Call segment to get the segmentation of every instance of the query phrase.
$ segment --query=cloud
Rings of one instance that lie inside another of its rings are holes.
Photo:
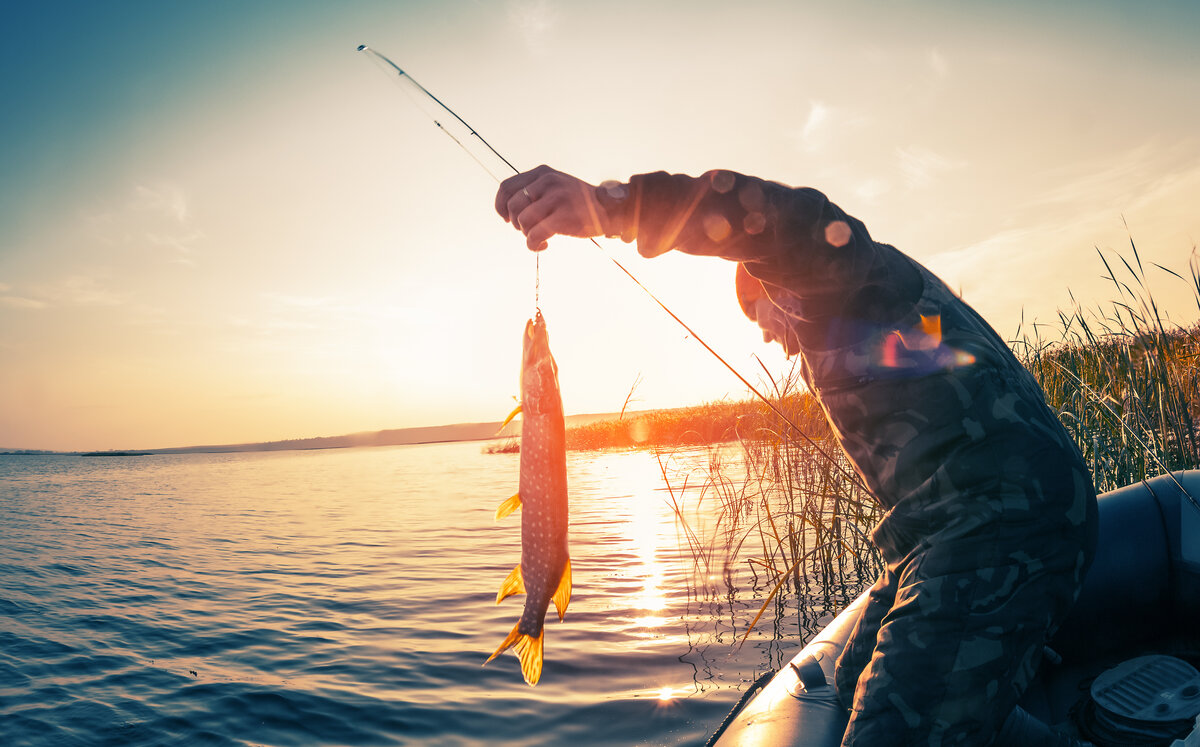
[[[73,275],[64,278],[53,285],[41,285],[34,288],[34,295],[39,298],[44,305],[102,307],[114,307],[124,305],[128,299],[123,295],[105,288],[94,276]]]
[[[304,295],[273,292],[260,293],[264,306],[259,314],[252,319],[241,316],[230,319],[232,326],[266,335],[305,331],[318,331],[331,334],[350,334],[354,331],[377,326],[392,328],[397,324],[420,323],[425,317],[422,309],[385,302],[374,303],[358,300],[351,300],[325,295]]]
[[[900,171],[907,187],[914,189],[921,189],[931,186],[935,178],[943,173],[967,166],[966,162],[952,159],[920,146],[911,146],[907,148],[897,148],[896,153]]]
[[[1032,203],[1044,205],[1050,203],[1061,205],[1081,204],[1090,206],[1115,204],[1124,210],[1128,203],[1146,200],[1165,183],[1188,178],[1188,173],[1196,171],[1194,156],[1196,144],[1185,142],[1167,146],[1147,142],[1122,152],[1105,154],[1100,158],[1073,164],[1068,168],[1056,170],[1041,176],[1041,182],[1055,185],[1035,195]]]
[[[527,47],[534,51],[540,50],[544,40],[551,30],[557,25],[558,19],[557,13],[546,0],[517,0],[509,5],[508,12],[509,22],[525,41]]]
[[[830,107],[820,100],[813,100],[810,104],[810,110],[807,118],[799,134],[802,146],[805,150],[813,151],[821,147],[824,142],[824,136],[828,128],[832,113]]]
[[[874,203],[883,195],[891,190],[891,186],[886,180],[872,177],[867,179],[854,188],[854,193],[868,203]]]
[[[155,186],[137,185],[134,189],[134,193],[130,208],[136,212],[162,213],[179,223],[187,223],[190,219],[190,210],[186,196],[180,188],[172,185],[159,185]]]
[[[0,307],[15,309],[41,309],[49,306],[46,302],[34,299],[18,296],[0,295]]]
[[[124,203],[86,216],[94,235],[106,246],[134,252],[148,252],[169,262],[191,266],[195,265],[195,246],[205,235],[195,226],[190,202],[185,191],[176,185],[163,183],[154,185],[136,184]]]
[[[932,48],[926,51],[926,59],[927,63],[936,76],[943,79],[949,77],[950,71],[948,62],[942,53],[937,48]]]
[[[926,258],[927,265],[953,287],[963,285],[969,301],[998,328],[1014,328],[1021,309],[1028,319],[1054,319],[1057,308],[1073,309],[1068,290],[1088,308],[1098,303],[1107,309],[1115,289],[1096,251],[1113,252],[1132,261],[1128,247],[1135,239],[1146,270],[1146,282],[1164,318],[1196,318],[1194,286],[1151,267],[1154,262],[1188,277],[1187,258],[1200,227],[1193,208],[1200,190],[1200,167],[1192,161],[1171,174],[1144,182],[1127,182],[1141,172],[1132,166],[1139,159],[1130,153],[1128,158],[1115,156],[1111,168],[1049,186],[1045,191],[1032,194],[1029,203],[1011,208],[1011,225],[952,250]],[[1125,275],[1118,260],[1111,268],[1120,276]]]
[[[71,275],[49,284],[34,284],[26,293],[12,293],[15,289],[9,284],[0,284],[0,307],[12,309],[23,309],[30,310],[54,307],[114,307],[126,305],[128,301],[126,296],[112,291],[102,285],[96,277],[83,275]]]

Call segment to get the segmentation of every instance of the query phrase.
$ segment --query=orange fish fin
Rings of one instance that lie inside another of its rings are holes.
[[[520,661],[522,673],[526,682],[531,686],[536,685],[539,681],[543,666],[543,651],[544,631],[540,631],[536,638],[526,635],[519,635],[515,645],[516,653]]]
[[[522,412],[522,405],[518,404],[506,418],[497,431],[498,432],[502,431],[515,417],[518,414]]]
[[[518,563],[502,583],[497,594],[496,603],[498,604],[504,599],[515,594],[525,593],[525,588],[521,571],[521,567]]]
[[[522,505],[519,493],[510,497],[500,504],[495,513],[495,520],[498,521],[506,517]]]
[[[524,679],[531,686],[536,685],[540,678],[543,664],[543,650],[544,632],[540,632],[536,638],[519,632],[519,621],[493,654],[485,661],[484,665],[496,658],[510,647],[515,646]]]
[[[563,619],[570,600],[572,587],[571,568],[571,563],[569,559],[565,563],[563,570],[558,586],[552,598],[561,623]]]
[[[484,663],[485,666],[500,655],[515,643],[520,638],[524,637],[518,631],[519,621],[500,645]]]

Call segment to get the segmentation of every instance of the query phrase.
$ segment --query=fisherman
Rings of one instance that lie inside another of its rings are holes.
[[[529,249],[540,252],[554,235],[619,237],[648,258],[673,250],[736,261],[735,290],[743,312],[791,355],[799,354],[805,381],[818,399],[849,460],[886,513],[871,535],[886,563],[836,668],[835,683],[850,716],[842,745],[986,745],[1021,718],[1016,705],[1042,658],[1045,645],[1074,602],[1095,549],[1097,519],[1094,487],[1076,446],[1046,404],[1040,387],[983,319],[925,268],[890,245],[873,241],[865,226],[819,193],[718,169],[696,177],[655,172],[595,186],[545,165],[503,181],[496,196],[496,211],[525,235]]]

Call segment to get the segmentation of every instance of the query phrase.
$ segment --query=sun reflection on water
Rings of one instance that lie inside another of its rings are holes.
[[[621,487],[627,516],[623,530],[632,542],[640,564],[637,572],[643,588],[631,600],[633,608],[651,613],[665,611],[668,606],[668,599],[664,589],[665,564],[659,559],[659,548],[663,541],[663,502],[656,489],[663,479],[656,463],[643,458],[624,477],[629,481]],[[659,628],[667,621],[665,617],[651,614],[635,618],[635,623],[642,628]]]
[[[607,494],[607,525],[632,555],[628,564],[620,569],[622,576],[637,585],[636,590],[625,594],[621,604],[632,613],[628,619],[643,636],[663,627],[675,618],[669,615],[671,582],[670,557],[677,544],[674,535],[673,515],[660,490],[663,479],[661,470],[653,454],[645,452],[632,452],[621,457],[617,465],[607,461],[609,468],[603,475],[588,475],[603,481]]]

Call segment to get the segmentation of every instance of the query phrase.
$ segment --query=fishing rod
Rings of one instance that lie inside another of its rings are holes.
[[[786,423],[823,457],[854,484],[869,493],[869,491],[858,476],[847,470],[756,387],[676,314],[619,261],[605,250],[595,238],[588,238],[593,245],[657,304],[664,311],[770,409]],[[360,44],[356,50],[367,53],[385,72],[394,73],[401,79],[406,79],[421,92],[458,121],[462,126],[515,174],[522,172],[503,156],[466,121],[410,75],[384,55],[372,49],[367,44]],[[449,137],[497,182],[503,181],[460,140],[431,115],[434,124]]]

